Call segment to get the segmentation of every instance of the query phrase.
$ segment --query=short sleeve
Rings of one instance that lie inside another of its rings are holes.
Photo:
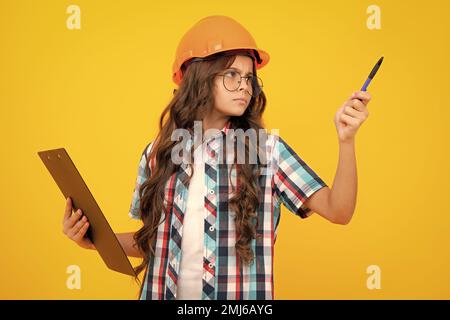
[[[138,220],[140,219],[140,211],[139,213],[140,205],[140,197],[139,190],[141,185],[147,180],[148,176],[146,171],[147,161],[148,154],[149,155],[152,143],[149,143],[144,150],[141,155],[139,164],[137,174],[135,185],[128,215],[132,218]]]
[[[273,159],[274,168],[273,169],[273,183],[274,193],[279,203],[283,203],[290,211],[302,218],[308,217],[314,212],[303,204],[314,193],[327,185],[295,152],[281,137],[276,136],[274,140]]]

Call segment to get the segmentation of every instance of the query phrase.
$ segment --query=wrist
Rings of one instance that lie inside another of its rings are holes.
[[[348,139],[344,139],[346,140],[339,139],[339,145],[342,146],[354,146],[355,144],[355,138],[350,138]]]

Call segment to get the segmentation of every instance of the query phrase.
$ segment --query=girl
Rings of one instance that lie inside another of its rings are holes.
[[[222,16],[212,16],[201,20],[184,35],[178,47],[172,75],[174,81],[179,87],[172,100],[161,114],[159,135],[143,150],[129,216],[142,221],[143,227],[136,232],[117,235],[127,255],[144,259],[135,271],[146,274],[140,290],[140,299],[273,299],[273,255],[281,204],[303,219],[315,212],[333,223],[346,224],[351,220],[356,202],[357,182],[355,151],[355,134],[368,115],[367,106],[371,96],[366,92],[354,92],[336,113],[335,120],[339,143],[339,161],[333,185],[331,189],[295,152],[279,135],[272,134],[254,139],[251,133],[263,129],[262,116],[267,102],[257,70],[266,65],[270,56],[258,47],[249,32],[233,19]],[[68,197],[63,222],[64,233],[83,248],[96,249],[85,235],[90,224],[80,210],[73,214],[71,201]],[[183,145],[174,137],[188,137]],[[244,152],[244,161],[239,161],[239,150]],[[200,141],[195,134],[199,125],[201,134]],[[244,137],[236,135],[239,130],[245,133]],[[256,154],[256,161],[246,161]]]

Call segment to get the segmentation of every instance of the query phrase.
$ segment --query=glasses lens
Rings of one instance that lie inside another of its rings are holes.
[[[233,70],[229,70],[223,74],[223,81],[225,88],[229,91],[236,91],[240,87],[241,77],[238,72]],[[248,86],[249,85],[247,90],[252,97],[256,97],[261,93],[263,85],[262,81],[260,78],[253,75],[249,75],[249,76],[244,78],[244,82],[245,80]]]
[[[261,93],[263,85],[262,80],[258,77],[252,75],[251,77],[250,75],[249,81],[251,82],[252,86],[252,90],[251,95],[254,97],[256,97]]]
[[[224,73],[224,85],[226,89],[230,91],[234,91],[238,89],[240,84],[240,80],[241,78],[239,73],[231,70]]]

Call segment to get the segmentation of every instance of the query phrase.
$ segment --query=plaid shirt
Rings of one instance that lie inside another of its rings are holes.
[[[268,165],[262,171],[258,181],[262,193],[257,215],[259,223],[256,232],[262,236],[252,240],[250,244],[256,258],[250,266],[242,265],[237,258],[235,247],[237,232],[233,218],[235,214],[228,205],[233,193],[232,186],[236,186],[236,173],[234,165],[230,175],[231,164],[221,164],[216,161],[220,145],[219,139],[224,138],[229,131],[230,121],[219,133],[208,138],[205,143],[208,157],[205,161],[205,181],[207,192],[204,197],[205,216],[204,223],[203,284],[202,299],[231,299],[274,299],[273,273],[274,249],[280,217],[280,207],[281,203],[298,216],[304,219],[314,213],[304,205],[305,200],[318,190],[327,185],[289,146],[279,135],[268,134],[266,144]],[[164,204],[169,210],[169,216],[166,220],[163,213],[158,229],[155,250],[156,256],[151,258],[147,267],[140,299],[176,299],[178,274],[180,270],[181,253],[181,243],[183,235],[183,218],[187,207],[188,185],[184,185],[182,181],[186,176],[191,174],[190,166],[182,163],[179,168],[166,183],[165,192],[166,199]],[[139,219],[139,187],[147,178],[145,166],[153,141],[143,151],[139,166],[137,178],[129,214],[133,219]],[[149,168],[150,173],[155,164],[151,160]]]

